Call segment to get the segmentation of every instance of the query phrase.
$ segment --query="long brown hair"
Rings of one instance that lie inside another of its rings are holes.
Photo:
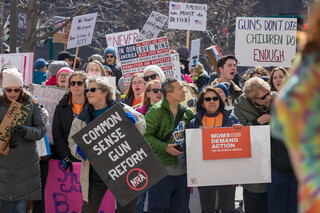
[[[126,99],[130,99],[130,97],[134,96],[134,93],[132,87],[134,78],[136,77],[140,77],[143,78],[143,74],[141,73],[136,73],[132,76],[131,81],[129,87],[129,89],[125,98]]]
[[[142,100],[142,106],[149,105],[150,103],[150,99],[147,95],[147,93],[151,91],[152,85],[156,84],[160,84],[161,87],[161,82],[158,80],[153,80],[149,82],[148,82],[145,89]]]

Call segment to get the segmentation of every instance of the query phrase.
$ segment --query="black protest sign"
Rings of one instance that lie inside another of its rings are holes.
[[[166,170],[152,149],[147,143],[144,138],[132,122],[126,115],[120,104],[117,104],[111,108],[90,123],[73,136],[74,141],[78,144],[90,162],[93,167],[121,205],[125,205],[167,175]]]

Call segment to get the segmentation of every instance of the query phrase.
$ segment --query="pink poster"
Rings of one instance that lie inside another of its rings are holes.
[[[73,163],[73,172],[68,171],[70,170],[64,171],[62,163],[58,160],[49,160],[49,169],[47,182],[45,190],[45,201],[46,213],[69,213],[80,212],[82,205],[83,200],[82,199],[81,189],[80,182],[80,177],[81,163]],[[102,203],[100,207],[99,213],[115,213],[115,201],[114,197],[109,190],[108,190],[103,199]]]

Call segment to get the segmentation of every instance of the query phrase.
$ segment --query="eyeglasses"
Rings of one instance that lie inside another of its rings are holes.
[[[57,77],[69,77],[71,75],[69,74],[61,74]]]
[[[212,101],[210,100],[217,101],[220,99],[217,97],[211,97],[213,98],[209,97],[207,97],[203,99],[207,102],[208,102]]]
[[[116,56],[112,55],[106,55],[106,58],[114,58]]]
[[[106,71],[107,74],[112,75],[114,73],[111,71]]]
[[[155,94],[159,92],[159,90],[162,94],[163,93],[162,89],[158,89],[154,88],[156,89],[152,89],[150,90],[154,92],[152,93],[156,93]]]
[[[83,86],[84,82],[83,84],[83,81],[71,81],[70,84],[70,86],[74,87],[74,86],[78,85],[79,87]]]
[[[100,88],[93,88],[89,89],[85,89],[85,93],[88,93],[89,91],[93,93],[97,91],[95,90],[103,90]]]
[[[157,74],[153,74],[149,76],[145,76],[142,78],[146,81],[148,81],[150,77],[151,80],[155,80],[157,76]]]
[[[269,92],[265,94],[265,95],[260,98],[257,97],[256,99],[264,100],[270,93],[270,90]]]
[[[135,85],[141,84],[140,85],[145,83],[142,81],[136,81],[138,82],[134,81],[133,80],[132,84]]]
[[[21,89],[22,88],[15,89],[5,88],[5,90],[7,93],[11,93],[13,91],[15,93],[20,93]]]

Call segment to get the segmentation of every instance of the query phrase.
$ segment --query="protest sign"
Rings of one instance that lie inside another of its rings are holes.
[[[10,149],[9,147],[10,143],[11,135],[11,131],[15,126],[19,126],[23,125],[29,113],[30,109],[22,104],[19,103],[15,101],[11,103],[11,105],[6,113],[6,114],[0,125],[0,153],[6,155],[7,155]]]
[[[68,41],[67,48],[68,49],[87,45],[91,44],[95,25],[97,16],[97,13],[91,13],[93,14],[88,14],[74,17],[72,21],[72,23]]]
[[[80,212],[83,203],[82,192],[80,183],[80,179],[81,163],[77,162],[73,162],[73,173],[68,170],[64,170],[62,162],[57,160],[49,160],[49,168],[47,182],[45,188],[45,203],[46,213],[76,212]],[[115,213],[115,201],[114,197],[108,189],[101,203],[98,213]]]
[[[239,63],[239,66],[255,66],[259,65],[264,67],[275,66],[290,67],[292,59],[294,58],[296,51],[296,41],[297,19],[293,18],[272,18],[250,17],[236,17],[236,30],[235,51],[235,55]]]
[[[204,160],[222,159],[241,158],[251,158],[250,131],[249,127],[242,127],[239,131],[232,127],[228,128],[214,128],[204,129],[202,133],[202,137],[203,157]]]
[[[53,42],[56,43],[62,43],[66,44],[68,41],[70,31],[72,23],[72,21],[71,21],[62,29],[53,35]],[[58,24],[54,27],[57,28],[64,24],[64,20],[68,17],[65,17],[55,16],[55,22]]]
[[[138,42],[134,44],[118,47],[119,56],[124,80],[124,82],[126,85],[130,84],[131,78],[133,74],[138,73],[142,73],[145,67],[151,65],[157,65],[161,68],[164,73],[166,77],[169,76],[173,76],[173,67],[171,61],[169,46],[168,42],[166,37],[162,37],[141,42]]]
[[[169,7],[169,23],[168,28],[172,29],[189,30],[202,31],[206,31],[207,13],[207,4],[196,4],[186,3],[170,2]]]
[[[36,84],[35,84],[31,86],[30,90],[34,96],[36,96],[38,100],[39,104],[40,104],[47,110],[49,114],[48,121],[48,125],[46,125],[46,131],[49,143],[53,145],[52,132],[52,125],[53,117],[55,110],[56,107],[63,96],[65,93],[66,95],[66,90],[61,88],[55,87],[49,87]]]
[[[36,142],[37,150],[39,158],[40,157],[47,156],[47,155],[51,155],[51,152],[49,142],[47,136],[47,134],[45,134],[44,137],[37,141]]]
[[[19,72],[23,74],[23,77],[25,81],[25,85],[28,86],[33,80],[33,53],[12,53],[10,54],[0,54],[0,68],[4,66],[12,66],[16,67],[19,71]]]
[[[191,41],[191,45],[190,62],[190,68],[197,68],[198,66],[199,56],[201,40],[199,39],[195,39],[197,40],[193,40]]]
[[[204,160],[203,157],[202,137],[203,131],[200,129],[186,129],[187,170],[188,186],[191,187],[201,186],[220,185],[245,184],[256,183],[266,183],[271,182],[271,167],[270,144],[270,126],[250,126],[251,158],[216,159],[214,160]],[[218,131],[224,128],[217,128]]]
[[[164,24],[167,22],[168,18],[169,17],[155,11],[152,11],[152,12],[147,20],[138,37],[136,41],[138,41],[137,42],[151,39],[157,37]]]
[[[213,46],[206,48],[205,51],[212,65],[215,69],[216,71],[218,70],[217,66],[217,62],[222,56],[222,54],[219,49],[217,45],[213,45]]]
[[[72,137],[87,157],[90,163],[113,194],[119,203],[123,206],[145,191],[160,180],[167,175],[166,170],[152,149],[147,143],[144,138],[126,115],[120,104],[117,104],[95,119]]]
[[[172,62],[173,70],[173,76],[180,80],[181,80],[181,71],[180,66],[179,55],[178,53],[176,54],[170,54]]]

